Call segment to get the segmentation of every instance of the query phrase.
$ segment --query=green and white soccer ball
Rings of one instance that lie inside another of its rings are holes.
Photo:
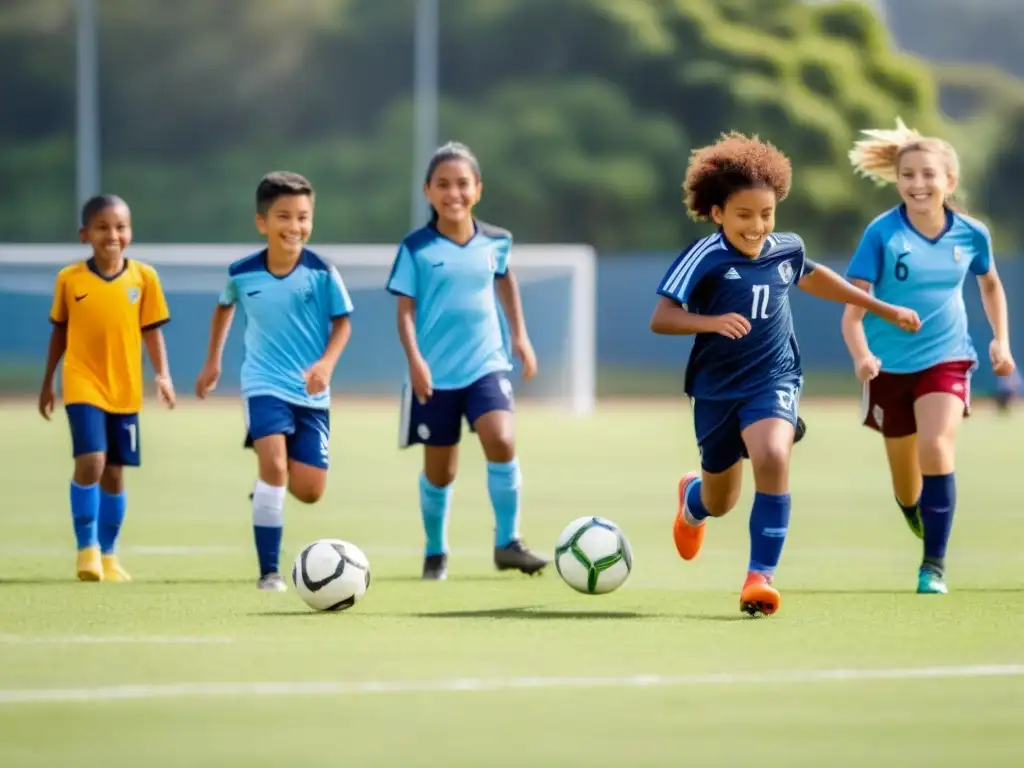
[[[310,608],[319,611],[336,612],[348,609],[364,597],[370,583],[370,568],[367,557],[355,544],[338,539],[320,539],[306,546],[295,559],[292,571],[292,581],[298,595]]]
[[[577,518],[567,526],[557,540],[555,548],[555,563],[558,573],[568,585],[579,592],[592,595],[609,593],[620,587],[627,579],[632,569],[632,555],[629,542],[619,527],[611,521],[595,516]]]

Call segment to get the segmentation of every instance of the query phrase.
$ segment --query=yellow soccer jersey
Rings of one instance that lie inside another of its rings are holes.
[[[135,413],[141,409],[143,392],[142,353],[142,332],[162,326],[170,320],[169,310],[157,272],[151,266],[127,259],[124,269],[114,277],[100,275],[90,260],[71,265],[61,270],[57,277],[50,317],[52,323],[67,327],[67,343],[63,363],[62,389],[64,404],[82,403],[95,406],[109,413]]]

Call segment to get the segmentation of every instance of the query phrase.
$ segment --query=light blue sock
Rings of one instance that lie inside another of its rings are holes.
[[[425,556],[445,554],[448,552],[448,521],[453,488],[451,484],[443,487],[435,486],[427,480],[426,476],[421,474],[419,484],[419,493],[421,513],[426,541]]]
[[[117,494],[111,494],[101,490],[99,497],[98,532],[98,541],[102,555],[110,555],[115,552],[117,540],[126,514],[126,495],[124,491]]]
[[[79,550],[98,545],[97,523],[99,515],[100,495],[98,484],[83,486],[71,481],[70,486],[70,506],[77,546]]]
[[[279,564],[281,545],[283,534],[285,487],[271,486],[258,479],[252,495],[252,516],[255,542],[261,577],[274,573],[279,573]]]
[[[520,490],[522,481],[518,459],[505,463],[487,462],[487,485],[495,517],[495,546],[501,549],[519,537]]]

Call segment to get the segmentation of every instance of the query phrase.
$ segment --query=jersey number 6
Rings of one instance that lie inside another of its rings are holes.
[[[894,275],[897,281],[906,281],[909,276],[909,267],[905,264],[903,260],[910,253],[902,253],[897,256],[894,268]]]

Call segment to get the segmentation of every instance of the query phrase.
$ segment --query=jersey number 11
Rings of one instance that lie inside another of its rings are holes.
[[[751,316],[752,319],[768,319],[768,313],[767,313],[769,298],[770,285],[752,285],[752,290],[753,296]]]

